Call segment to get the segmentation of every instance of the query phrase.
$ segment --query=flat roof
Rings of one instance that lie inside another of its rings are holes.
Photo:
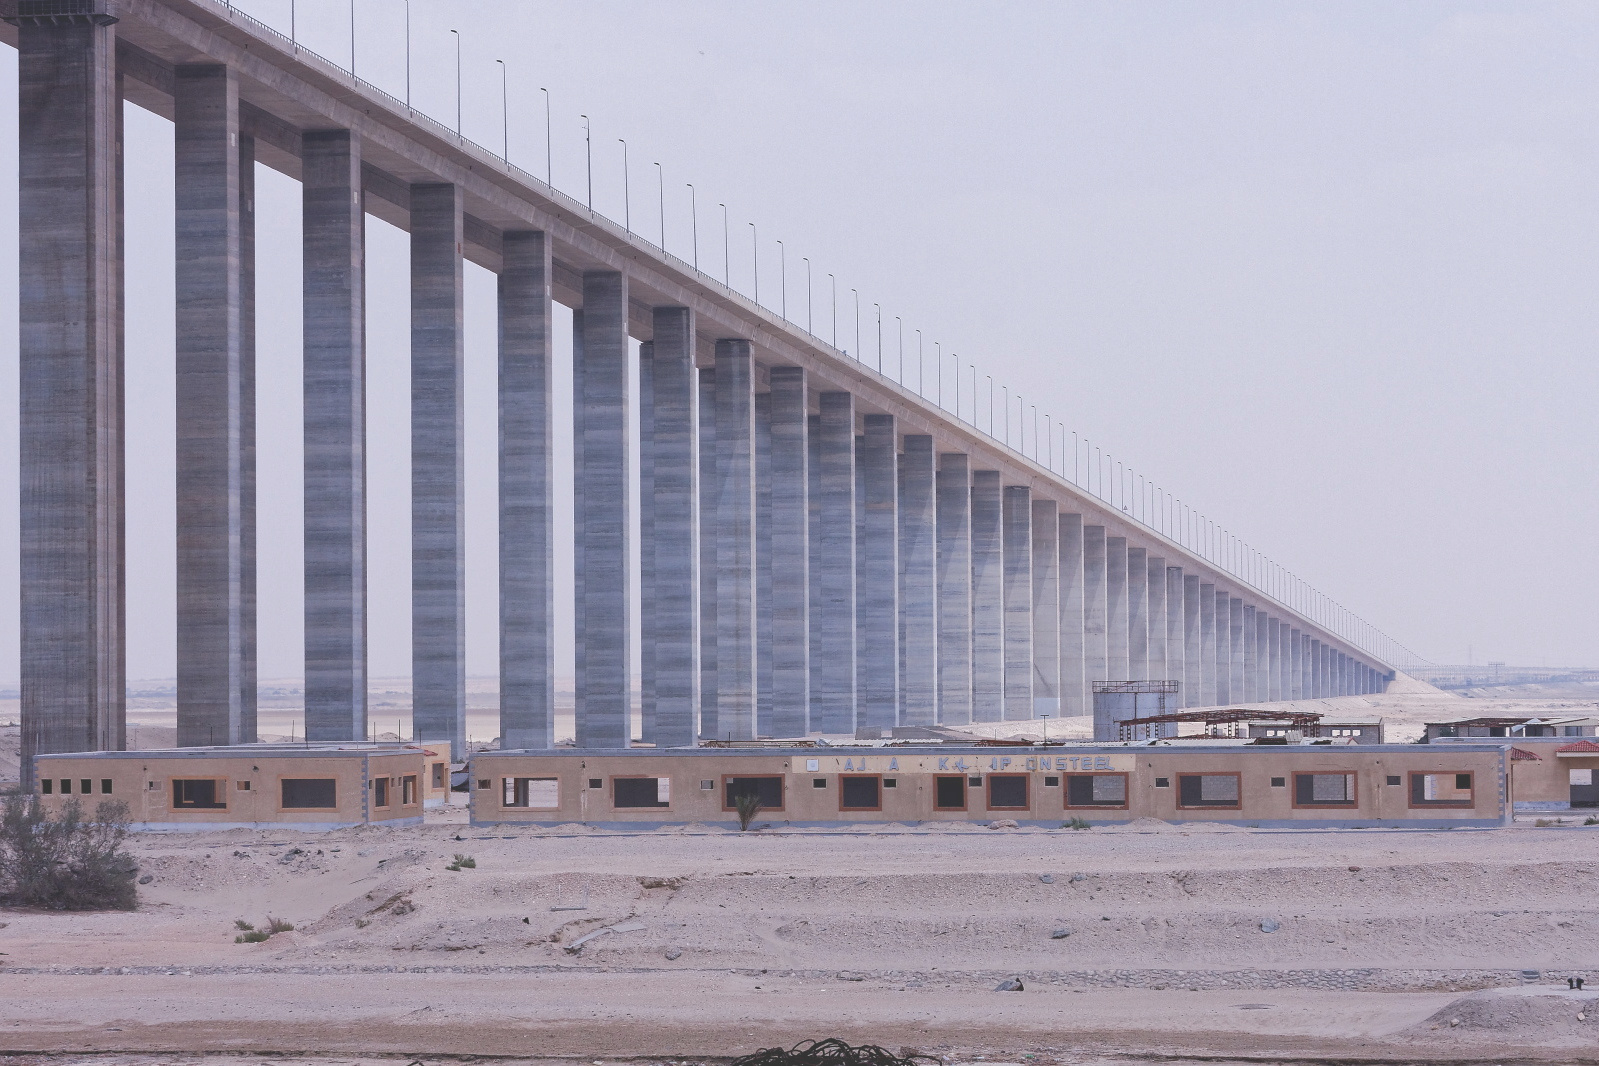
[[[1367,752],[1425,754],[1429,746],[1412,744],[1294,744],[1204,743],[1164,741],[1065,745],[999,745],[899,744],[876,746],[779,747],[589,748],[514,749],[477,752],[474,758],[517,757],[554,757],[563,758],[626,757],[640,758],[663,757],[711,758],[733,756],[817,757],[831,754],[844,757],[913,755],[918,756],[1027,756],[1129,753],[1148,751],[1243,753],[1266,755]],[[1498,751],[1510,747],[1509,738],[1468,738],[1479,743],[1450,743],[1450,750]]]
[[[36,760],[65,759],[141,759],[145,760],[210,758],[349,757],[368,755],[395,755],[430,751],[424,745],[322,742],[308,745],[273,744],[219,746],[38,754]]]

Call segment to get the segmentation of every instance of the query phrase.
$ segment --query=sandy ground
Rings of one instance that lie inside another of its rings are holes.
[[[134,846],[145,876],[139,911],[123,914],[0,912],[0,1052],[83,1052],[93,1061],[165,1062],[164,1052],[706,1059],[826,1034],[926,1051],[950,1060],[1087,1061],[1122,1055],[1427,1061],[1501,1056],[1567,1062],[1598,1058],[1599,1010],[1588,1020],[1593,993],[1566,992],[1566,975],[1588,974],[1599,929],[1599,829],[1271,831],[1145,825],[1087,831],[887,828],[849,834],[698,830],[629,834],[580,829],[473,830],[452,810],[421,829],[356,829],[321,835],[247,832],[137,838]],[[259,945],[235,944],[235,919],[261,925],[270,914],[296,926]],[[444,870],[457,853],[472,855],[476,869]],[[1018,975],[1023,992],[994,991]]]

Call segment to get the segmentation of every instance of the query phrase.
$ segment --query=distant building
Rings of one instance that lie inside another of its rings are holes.
[[[1478,717],[1444,722],[1430,722],[1425,724],[1425,740],[1456,738],[1583,737],[1599,736],[1599,717]]]

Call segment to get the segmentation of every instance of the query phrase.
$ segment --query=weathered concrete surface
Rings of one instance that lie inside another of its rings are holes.
[[[972,722],[972,623],[971,502],[969,460],[965,453],[942,453],[936,475],[938,619],[939,723],[966,724]]]
[[[716,513],[718,494],[716,436],[715,367],[698,368],[697,389],[698,470],[699,475],[698,528],[700,648],[700,698],[698,736],[704,739],[717,738],[717,679],[716,675],[717,613],[716,579],[717,561]]]
[[[1164,558],[1151,554],[1146,557],[1147,571],[1146,595],[1147,599],[1147,654],[1146,676],[1152,680],[1164,680],[1177,679],[1168,669],[1167,658],[1166,568]]]
[[[1091,712],[1091,706],[1087,694],[1085,676],[1084,560],[1083,536],[1084,530],[1081,514],[1067,513],[1059,517],[1060,639],[1061,715],[1078,718]]]
[[[411,187],[411,401],[413,728],[419,738],[450,738],[454,759],[466,758],[465,705],[464,294],[462,247],[463,201],[458,186],[433,184]]]
[[[255,140],[241,133],[238,139],[240,246],[240,587],[241,655],[239,741],[247,743],[257,741],[258,644],[257,635],[258,594],[257,555],[256,397],[255,376],[256,340]]]
[[[593,270],[583,276],[581,375],[580,424],[581,458],[574,475],[579,484],[576,565],[580,574],[577,601],[582,649],[577,662],[576,689],[580,701],[576,722],[577,744],[586,747],[622,747],[630,745],[631,662],[630,658],[628,436],[628,301],[625,275]]]
[[[771,392],[756,391],[753,397],[753,434],[755,507],[754,512],[755,546],[754,563],[755,633],[755,735],[776,735],[771,728],[772,711],[773,647],[771,636],[772,610],[771,508],[772,503],[771,450]],[[760,373],[758,367],[752,369],[752,375],[759,384]]]
[[[1031,504],[1032,570],[1032,715],[1058,717],[1060,713],[1060,594],[1059,524],[1056,500],[1034,499]]]
[[[101,19],[63,17],[22,23],[18,28],[19,154],[19,258],[20,458],[22,786],[32,787],[32,755],[124,747],[123,395],[121,321],[120,112],[115,73],[115,27]]]
[[[1083,598],[1086,692],[1091,694],[1093,682],[1110,680],[1108,654],[1109,613],[1107,579],[1107,551],[1105,527],[1096,525],[1083,525],[1083,565],[1084,569]],[[1085,709],[1091,711],[1092,704],[1088,702]]]
[[[1126,680],[1147,680],[1155,678],[1149,670],[1150,615],[1147,550],[1130,546],[1126,550],[1127,563],[1126,590],[1127,616],[1127,665]]]
[[[653,743],[669,747],[692,746],[696,741],[699,689],[699,560],[696,539],[699,488],[695,446],[694,406],[695,382],[695,320],[689,308],[664,306],[653,311],[654,338],[651,345],[652,415],[651,537],[641,545],[641,554],[651,558],[653,630],[648,638],[653,656],[654,702]]]
[[[1128,550],[1126,537],[1106,537],[1105,583],[1107,603],[1106,648],[1107,679],[1113,681],[1132,681],[1129,644],[1130,628],[1128,588]]]
[[[858,694],[858,726],[886,730],[899,723],[899,548],[897,435],[893,416],[871,413],[864,418],[864,432],[858,460],[864,506],[861,518],[865,538],[857,544],[861,579],[857,624],[864,687]]]
[[[500,629],[500,722],[504,748],[548,748],[554,745],[553,456],[552,445],[553,333],[550,242],[543,231],[513,231],[503,235],[503,266],[498,278],[499,552]]]
[[[771,720],[761,728],[778,737],[804,736],[809,730],[810,688],[810,482],[806,375],[800,367],[777,366],[770,369],[771,407],[771,549],[771,626],[769,638],[772,658],[771,683]]]
[[[655,665],[656,617],[654,606],[655,583],[653,543],[654,493],[654,380],[653,340],[640,342],[637,355],[638,393],[638,456],[639,512],[637,518],[640,542],[639,562],[640,692],[640,738],[644,744],[656,743],[656,688]]]
[[[972,635],[973,721],[1004,720],[1004,593],[1001,480],[998,471],[978,470],[971,474]]]
[[[1029,720],[1033,718],[1033,634],[1031,495],[1027,486],[1004,486],[1002,494],[1003,612],[1004,718],[1008,720]]]
[[[756,625],[755,578],[755,417],[751,344],[747,340],[725,339],[715,342],[716,497],[716,511],[717,737],[721,739],[754,739],[756,723],[755,655]]]
[[[181,747],[242,741],[244,680],[243,557],[243,376],[238,93],[236,75],[223,65],[187,64],[176,67],[174,82],[175,288],[176,324],[175,336],[177,519],[177,742]]]
[[[362,205],[360,143],[348,130],[311,131],[302,135],[304,395],[306,737],[312,740],[359,740],[366,735],[367,646],[365,428],[364,214]]]
[[[906,725],[932,725],[938,721],[938,548],[936,538],[935,461],[931,435],[913,434],[906,436],[899,461],[900,618],[900,723]]]
[[[821,601],[818,614],[812,618],[813,654],[820,657],[820,686],[812,692],[811,729],[829,733],[854,732],[856,721],[856,606],[855,421],[853,396],[846,392],[823,392],[820,397],[819,474],[819,550],[811,556],[819,571]]]

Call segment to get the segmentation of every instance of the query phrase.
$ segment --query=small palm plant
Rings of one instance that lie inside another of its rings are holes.
[[[741,831],[747,831],[763,809],[763,805],[759,797],[752,793],[743,793],[736,797],[734,803]]]

